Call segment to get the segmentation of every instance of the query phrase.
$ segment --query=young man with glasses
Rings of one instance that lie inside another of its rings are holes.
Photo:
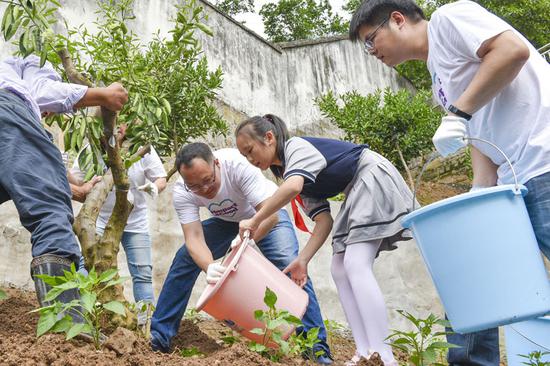
[[[463,0],[443,6],[434,12],[430,20],[426,20],[422,11],[412,0],[366,0],[360,6],[350,21],[350,39],[364,41],[367,52],[391,67],[409,60],[422,60],[426,62],[432,78],[432,87],[435,98],[447,112],[433,138],[434,145],[442,156],[447,156],[467,145],[467,136],[489,140],[503,150],[513,163],[519,181],[530,190],[524,199],[542,252],[550,257],[550,143],[550,66],[527,40],[507,23],[474,2]],[[455,334],[448,337],[449,341],[463,347],[450,349],[448,357],[450,365],[499,365],[498,329],[484,331],[463,335]],[[474,142],[470,145],[474,176],[473,188],[513,183],[512,171],[497,150],[483,143]]]
[[[152,319],[151,329],[153,349],[169,353],[171,340],[177,333],[195,282],[202,269],[205,273],[207,281],[212,284],[217,283],[226,268],[213,261],[223,256],[233,244],[232,240],[239,234],[239,222],[244,219],[251,218],[278,187],[263,176],[260,170],[252,165],[235,149],[223,149],[212,152],[205,143],[192,143],[182,148],[177,154],[176,166],[181,176],[174,186],[173,195],[175,209],[181,224],[186,242],[177,252],[158,299],[157,306]],[[299,247],[292,223],[286,210],[281,210],[262,225],[254,235],[253,239],[267,259],[282,270],[297,257]],[[315,361],[320,364],[331,364],[329,347],[326,343],[326,331],[312,284],[309,279],[303,289],[309,294],[309,303],[303,318],[304,331],[319,326],[319,342],[313,347],[314,354],[321,350]],[[207,207],[212,217],[201,222],[199,215],[199,207]]]

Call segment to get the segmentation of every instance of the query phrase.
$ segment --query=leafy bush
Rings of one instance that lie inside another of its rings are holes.
[[[39,337],[48,332],[55,333],[65,333],[67,340],[83,333],[91,335],[96,349],[100,348],[102,335],[101,322],[106,311],[126,316],[126,307],[120,301],[111,301],[104,303],[98,300],[100,293],[124,282],[129,278],[125,277],[116,278],[119,270],[115,269],[108,270],[98,275],[93,268],[87,276],[76,271],[74,264],[71,264],[71,271],[65,271],[64,276],[36,275],[52,288],[45,297],[44,301],[54,301],[51,305],[42,307],[32,312],[39,312],[40,316],[37,328],[37,336]],[[62,292],[72,289],[78,289],[80,293],[80,299],[65,303],[55,300]],[[85,323],[74,323],[70,313],[81,315]]]
[[[431,93],[427,91],[422,91],[412,96],[410,91],[403,89],[394,93],[389,88],[383,91],[379,90],[371,94],[364,96],[354,91],[337,96],[330,92],[320,97],[316,101],[323,115],[328,118],[337,126],[346,132],[346,138],[361,144],[367,143],[374,151],[379,152],[387,158],[395,165],[404,169],[409,174],[409,184],[412,180],[407,162],[416,157],[433,149],[431,138],[435,132],[443,114],[440,109],[432,104]]]
[[[435,326],[447,327],[450,325],[448,321],[436,317],[435,315],[431,314],[425,319],[418,319],[408,312],[401,310],[396,310],[402,315],[410,321],[416,327],[416,331],[405,332],[405,331],[394,330],[385,340],[390,340],[390,345],[404,351],[409,355],[411,363],[417,366],[432,366],[445,365],[444,361],[447,350],[458,346],[444,341],[441,337],[451,332],[443,331],[434,331]]]

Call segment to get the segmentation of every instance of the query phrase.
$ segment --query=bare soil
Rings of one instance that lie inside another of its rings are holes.
[[[183,320],[179,333],[174,340],[174,350],[169,355],[151,351],[148,341],[134,333],[120,328],[114,332],[101,350],[96,350],[92,345],[79,340],[65,341],[64,336],[59,334],[48,334],[36,339],[37,314],[29,312],[38,307],[34,293],[21,291],[16,289],[5,289],[9,297],[0,302],[0,365],[19,366],[35,365],[70,366],[90,365],[107,366],[129,365],[133,366],[142,365],[185,365],[204,366],[231,365],[240,366],[263,365],[314,365],[310,361],[306,361],[298,357],[284,360],[280,363],[275,363],[249,350],[245,339],[237,337],[238,341],[229,346],[221,340],[224,336],[232,335],[231,331],[222,324],[212,320]],[[351,358],[355,350],[353,341],[343,336],[335,334],[331,340],[333,355],[335,360],[334,365],[342,365]],[[195,348],[202,354],[190,357],[182,357],[179,350]],[[374,357],[370,360],[362,360],[361,365],[372,366],[383,366],[380,358]],[[398,358],[403,359],[405,355],[399,353]]]

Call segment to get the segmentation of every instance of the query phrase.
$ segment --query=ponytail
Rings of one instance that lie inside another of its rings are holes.
[[[282,178],[284,170],[284,150],[286,142],[289,138],[289,133],[285,123],[282,119],[272,114],[267,114],[263,116],[254,116],[240,123],[235,130],[235,136],[237,137],[242,133],[246,133],[253,138],[263,143],[265,134],[270,131],[274,134],[276,141],[276,150],[277,158],[282,162],[283,167],[272,165],[271,164],[270,169],[277,178]]]

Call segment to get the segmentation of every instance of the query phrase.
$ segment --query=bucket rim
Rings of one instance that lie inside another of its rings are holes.
[[[401,224],[404,228],[409,229],[414,221],[417,218],[433,211],[449,205],[453,205],[463,201],[482,196],[495,195],[505,193],[509,193],[516,194],[516,184],[507,184],[482,189],[471,192],[468,192],[444,199],[433,203],[418,209],[408,214],[401,219]],[[527,188],[523,185],[518,185],[522,196],[525,196],[527,192]]]
[[[223,284],[228,277],[233,271],[241,257],[244,252],[248,247],[248,238],[245,238],[239,247],[236,255],[232,258],[230,263],[226,267],[226,269],[219,280],[213,285],[208,283],[200,297],[197,302],[195,307],[197,311],[201,311],[206,305],[211,298],[216,294]]]

